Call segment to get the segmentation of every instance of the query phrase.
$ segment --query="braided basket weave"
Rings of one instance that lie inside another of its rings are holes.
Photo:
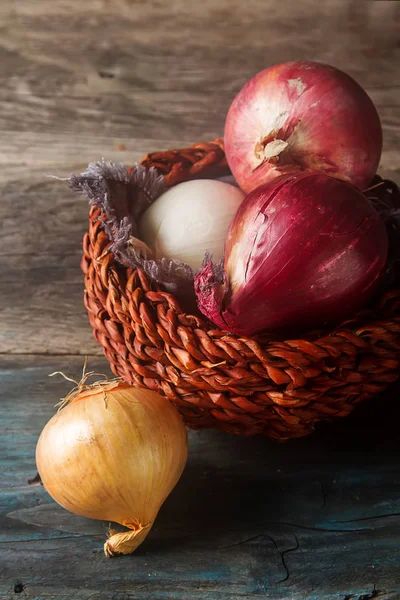
[[[379,393],[398,377],[400,362],[400,290],[392,289],[379,299],[375,307],[342,324],[329,334],[309,336],[305,339],[268,342],[237,336],[212,328],[197,316],[183,313],[174,297],[153,285],[141,271],[129,269],[117,262],[108,250],[110,243],[103,229],[100,210],[92,207],[89,218],[89,232],[84,236],[82,266],[85,277],[85,303],[95,338],[102,347],[114,373],[129,383],[155,390],[169,398],[178,408],[188,426],[193,428],[216,427],[235,434],[249,435],[261,433],[282,440],[306,435],[312,431],[316,422],[349,415],[355,404]],[[154,166],[163,174],[168,187],[192,178],[220,176],[229,173],[221,139],[210,143],[196,144],[189,148],[149,154],[141,162],[146,167]]]

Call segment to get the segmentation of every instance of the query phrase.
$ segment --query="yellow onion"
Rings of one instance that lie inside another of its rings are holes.
[[[93,384],[77,391],[69,403],[55,414],[43,429],[37,445],[36,457],[39,474],[46,489],[56,502],[68,510],[81,516],[120,523],[130,530],[122,533],[111,532],[103,548],[107,556],[131,553],[143,542],[150,530],[161,506],[180,478],[187,459],[187,436],[185,427],[176,409],[169,401],[152,391],[136,388],[120,381],[113,381],[108,383]]]

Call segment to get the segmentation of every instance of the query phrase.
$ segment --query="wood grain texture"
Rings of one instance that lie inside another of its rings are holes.
[[[54,411],[54,405],[69,389],[69,383],[46,375],[59,368],[77,378],[83,359],[75,357],[8,357],[1,361],[0,466],[0,593],[12,599],[15,585],[23,585],[23,598],[102,600],[198,599],[223,600],[256,598],[326,600],[363,599],[376,597],[393,600],[400,598],[400,556],[398,549],[400,530],[400,485],[398,451],[400,440],[397,424],[400,413],[398,403],[391,401],[400,391],[399,385],[393,392],[393,398],[380,398],[380,412],[369,402],[348,419],[330,426],[322,425],[314,436],[280,445],[263,438],[242,439],[212,431],[190,432],[189,461],[183,477],[164,505],[148,538],[134,555],[112,560],[105,559],[102,546],[109,524],[76,517],[56,505],[41,487],[27,484],[35,474],[34,450],[39,431]],[[91,360],[90,366],[99,371],[107,370],[105,359]]]
[[[325,600],[400,599],[399,518],[399,385],[381,398],[357,409],[348,420],[320,428],[315,436],[280,446],[263,439],[237,439],[215,432],[190,433],[190,461],[181,482],[166,503],[149,538],[134,556],[107,561],[101,551],[107,524],[76,518],[55,505],[41,487],[26,484],[35,475],[34,452],[37,437],[59,397],[68,391],[68,384],[46,377],[57,368],[77,375],[85,355],[101,353],[93,339],[82,302],[83,285],[79,265],[82,237],[87,225],[87,202],[69,192],[64,183],[47,177],[82,171],[90,160],[106,159],[132,164],[148,151],[183,146],[193,142],[221,136],[227,107],[248,78],[273,63],[301,58],[328,62],[349,72],[369,91],[381,116],[385,137],[380,173],[400,182],[400,3],[339,0],[303,0],[291,4],[269,0],[204,0],[198,4],[185,1],[96,0],[86,3],[75,0],[18,0],[0,3],[0,231],[1,235],[0,298],[0,597],[57,600],[148,600],[230,600],[255,598]],[[105,360],[94,355],[90,363],[98,371],[108,369]]]

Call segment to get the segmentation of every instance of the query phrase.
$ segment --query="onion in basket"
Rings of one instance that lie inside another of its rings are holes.
[[[299,61],[275,65],[259,73],[246,84],[234,100],[227,115],[224,138],[226,155],[232,172],[241,188],[248,192],[278,176],[290,172],[311,169],[320,170],[348,181],[363,190],[368,186],[376,172],[382,149],[382,132],[379,117],[372,101],[367,94],[350,76],[332,66],[306,61]]]
[[[245,195],[240,189],[230,184],[215,180],[193,180],[176,185],[160,196],[147,210],[144,214],[139,225],[139,236],[151,250],[153,259],[177,259],[190,266],[194,271],[200,268],[206,252],[212,255],[215,261],[219,261],[223,257],[226,234],[230,223]]]
[[[353,185],[320,172],[308,172],[281,176],[251,192],[242,203],[229,229],[223,271],[209,261],[194,279],[199,309],[221,328],[242,335],[251,335],[261,332],[287,331],[292,335],[294,331],[321,326],[327,323],[334,323],[363,307],[375,290],[385,267],[388,247],[387,233],[383,221],[367,198]]]

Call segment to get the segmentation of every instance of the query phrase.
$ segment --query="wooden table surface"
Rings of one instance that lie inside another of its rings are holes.
[[[380,173],[400,182],[400,2],[367,2],[336,0],[281,2],[269,0],[136,1],[132,0],[17,0],[0,3],[0,180],[1,184],[0,341],[1,410],[0,451],[0,598],[84,600],[239,599],[400,599],[400,471],[399,386],[359,408],[346,420],[319,427],[311,437],[280,445],[263,438],[241,439],[214,431],[191,432],[189,463],[179,484],[164,505],[149,537],[133,556],[107,560],[101,550],[108,524],[74,517],[56,505],[41,486],[27,483],[36,473],[34,454],[38,434],[69,385],[46,375],[57,369],[77,376],[87,354],[94,369],[104,371],[108,365],[92,337],[82,301],[83,284],[79,266],[82,237],[87,224],[87,204],[48,174],[63,176],[82,171],[89,161],[102,158],[132,164],[146,152],[212,139],[222,134],[225,113],[235,94],[250,76],[273,63],[301,58],[326,61],[347,71],[367,89],[377,106],[383,124],[384,144]]]

